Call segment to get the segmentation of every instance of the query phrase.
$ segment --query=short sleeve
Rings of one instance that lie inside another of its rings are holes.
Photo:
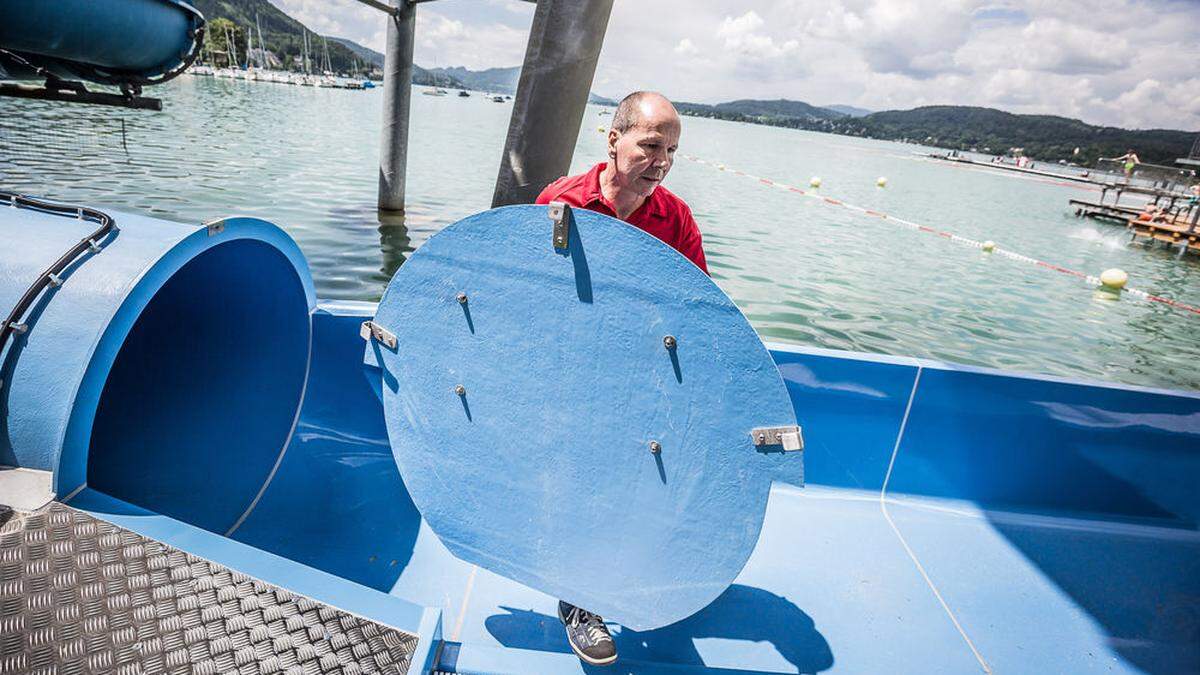
[[[690,209],[685,206],[681,213],[680,234],[678,245],[674,247],[698,266],[705,274],[709,274],[703,248],[702,235]]]

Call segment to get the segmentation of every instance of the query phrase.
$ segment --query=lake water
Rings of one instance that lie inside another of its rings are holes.
[[[512,104],[482,98],[413,96],[406,217],[379,217],[375,205],[381,92],[319,89],[185,76],[149,92],[164,99],[164,112],[150,113],[0,98],[0,187],[36,195],[196,222],[233,214],[256,216],[277,223],[295,237],[309,259],[320,298],[376,300],[402,261],[442,226],[489,207]],[[691,205],[702,230],[712,275],[767,340],[829,348],[921,357],[1021,371],[1200,391],[1200,315],[1096,290],[1077,279],[910,230],[680,158],[665,183]],[[821,175],[823,194],[978,240],[990,240],[1023,254],[1093,275],[1113,266],[1129,271],[1131,287],[1200,305],[1200,258],[1129,245],[1122,227],[1076,219],[1066,200],[1098,196],[1085,185],[1063,185],[999,171],[967,169],[919,158],[917,146],[686,117],[680,151],[777,181],[806,187],[810,176]],[[603,108],[588,107],[571,170],[581,171],[604,158]],[[875,187],[879,175],[890,179],[886,190]]]

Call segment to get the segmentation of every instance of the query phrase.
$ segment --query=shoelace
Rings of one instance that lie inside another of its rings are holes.
[[[612,638],[599,616],[576,607],[574,607],[568,615],[568,620],[574,628],[583,623],[590,641],[594,643],[611,642]]]

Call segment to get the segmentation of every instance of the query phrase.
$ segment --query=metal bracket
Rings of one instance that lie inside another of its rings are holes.
[[[368,320],[363,322],[360,329],[360,336],[368,342],[373,339],[381,343],[391,350],[396,350],[398,343],[397,337],[393,333],[382,327],[372,321]]]
[[[800,451],[804,449],[804,444],[801,427],[794,425],[789,426],[767,427],[754,428],[750,433],[753,442],[756,447],[781,446],[783,451]]]
[[[573,218],[570,206],[563,202],[554,201],[548,204],[548,215],[553,223],[553,236],[552,241],[554,249],[567,249],[569,244],[570,225]]]
[[[214,236],[222,233],[225,229],[225,224],[224,220],[217,220],[204,223],[206,227],[208,236]]]

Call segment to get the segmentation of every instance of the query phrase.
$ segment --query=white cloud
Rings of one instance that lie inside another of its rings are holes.
[[[1021,112],[1060,114],[1118,126],[1200,129],[1200,77],[1195,64],[1195,26],[1200,24],[1200,2],[1182,0],[757,0],[734,5],[716,0],[616,0],[593,87],[598,93],[617,98],[634,89],[657,89],[676,99],[711,102],[741,98],[790,98],[818,104],[846,103],[874,110],[934,104],[983,105]],[[534,5],[516,0],[419,4],[416,59],[422,65],[484,67],[517,65],[522,62]],[[320,32],[347,37],[382,51],[385,25],[378,12],[355,3],[324,0],[275,0],[283,9]]]
[[[676,54],[683,56],[694,56],[699,54],[699,50],[689,38],[682,38],[672,51]]]
[[[715,34],[722,39],[725,50],[734,54],[754,60],[764,61],[781,58],[794,53],[799,49],[799,43],[795,40],[777,43],[773,37],[757,32],[763,25],[763,19],[752,10],[737,18],[727,16]]]

